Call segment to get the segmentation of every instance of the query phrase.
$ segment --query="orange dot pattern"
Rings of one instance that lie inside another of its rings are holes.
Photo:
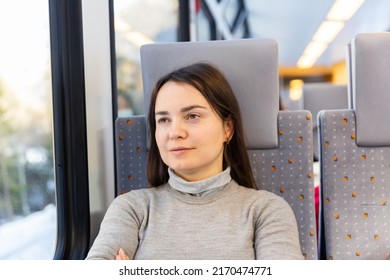
[[[315,220],[314,198],[313,187],[314,183],[313,176],[313,159],[312,116],[304,111],[280,111],[278,117],[278,137],[279,145],[277,149],[250,150],[249,154],[254,175],[258,188],[268,190],[282,197],[289,203],[293,210],[298,224],[299,234],[302,254],[308,259],[317,259],[317,236]]]
[[[145,118],[136,116],[137,117],[125,118],[118,118],[115,124],[116,140],[117,180],[117,193],[121,194],[126,193],[131,190],[145,188],[147,185],[146,164],[147,160],[147,154],[148,150],[146,144],[146,123]]]
[[[321,183],[323,201],[324,221],[324,230],[327,259],[385,259],[390,250],[390,213],[387,203],[390,197],[390,147],[358,147],[355,140],[360,136],[356,133],[354,110],[338,110],[336,111],[324,111],[320,117],[320,135],[319,139],[321,154]]]

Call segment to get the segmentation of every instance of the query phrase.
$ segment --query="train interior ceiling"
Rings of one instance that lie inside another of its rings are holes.
[[[389,14],[390,4],[384,0],[376,0],[336,1],[332,0],[316,1],[305,0],[299,1],[292,1],[278,0],[269,2],[264,0],[248,0],[226,1],[204,0],[202,1],[190,1],[189,33],[181,38],[176,36],[176,23],[172,17],[177,9],[176,1],[171,6],[166,3],[149,7],[158,16],[148,19],[151,29],[143,31],[140,26],[146,24],[142,18],[131,16],[136,14],[142,15],[147,5],[135,5],[128,11],[117,12],[115,19],[117,29],[116,33],[118,37],[127,38],[132,44],[137,45],[147,42],[159,42],[179,40],[189,40],[198,41],[220,39],[247,38],[274,38],[278,44],[281,85],[281,94],[285,107],[291,109],[298,109],[302,108],[300,95],[296,88],[307,82],[329,82],[339,84],[347,84],[346,64],[345,62],[347,45],[357,33],[376,32],[390,31]],[[138,41],[135,37],[130,39],[130,34],[139,35]],[[139,9],[139,13],[133,12]]]
[[[74,1],[44,0],[0,1],[0,35],[4,39],[0,51],[0,259],[83,259],[97,234],[103,215],[116,195],[117,175],[115,121],[119,118],[145,114],[144,107],[140,48],[143,44],[188,41],[228,40],[246,38],[273,38],[278,44],[280,109],[288,111],[305,109],[303,93],[304,86],[313,84],[348,85],[347,46],[359,33],[390,32],[390,0],[301,0],[297,1],[283,0],[91,0]],[[320,185],[318,159],[314,159],[314,188]],[[20,6],[27,7],[21,13]]]

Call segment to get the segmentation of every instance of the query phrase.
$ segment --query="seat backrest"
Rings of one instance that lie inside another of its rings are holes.
[[[293,210],[297,220],[300,237],[301,251],[306,259],[318,259],[317,242],[316,217],[314,197],[314,180],[312,144],[312,117],[309,111],[280,111],[278,115],[278,136],[279,144],[277,148],[273,149],[249,149],[248,152],[251,160],[251,164],[258,188],[268,190],[282,197],[289,203]]]
[[[352,109],[344,110],[322,111],[319,116],[322,204],[324,244],[326,249],[326,258],[331,259],[385,259],[390,252],[390,174],[389,170],[390,154],[390,124],[389,120],[390,100],[390,80],[388,76],[390,69],[390,33],[375,33],[371,34],[360,34],[351,42],[349,54],[350,80],[349,86],[352,98]]]
[[[207,62],[216,66],[224,75],[230,84],[242,110],[244,126],[247,136],[249,148],[274,148],[278,146],[277,132],[278,96],[278,49],[275,41],[268,39],[257,40],[243,39],[242,40],[224,41],[151,44],[142,46],[141,51],[142,76],[145,102],[145,112],[149,111],[149,102],[152,89],[159,78],[178,68],[197,62]],[[269,104],[260,110],[259,104]],[[259,122],[258,119],[266,119],[270,120],[266,122]]]
[[[318,114],[321,110],[344,109],[348,109],[348,89],[347,85],[339,85],[328,83],[308,83],[303,86],[302,90],[303,96],[303,106],[304,110],[310,111],[313,117],[313,147],[314,161],[318,161],[319,156],[318,145],[318,131],[317,122]]]
[[[141,48],[141,59],[146,111],[147,113],[152,88],[158,78],[177,68],[197,62],[206,62],[215,65],[224,75],[233,89],[240,105],[248,146],[248,151],[258,188],[269,190],[283,197],[292,207],[297,219],[302,250],[307,259],[317,259],[317,249],[312,170],[312,131],[311,116],[308,111],[284,112],[279,112],[278,51],[276,41],[267,39],[241,39],[239,40],[200,42],[167,43],[147,45]],[[134,189],[147,187],[146,168],[146,160],[148,151],[147,128],[145,116],[137,116],[129,118],[118,118],[116,124],[117,194]]]

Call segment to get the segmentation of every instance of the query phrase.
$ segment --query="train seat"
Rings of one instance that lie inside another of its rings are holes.
[[[145,45],[141,49],[141,58],[145,104],[145,112],[148,111],[149,100],[152,88],[159,77],[177,68],[197,62],[208,62],[218,67],[228,80],[235,93],[241,108],[244,126],[247,138],[248,150],[258,189],[266,189],[283,197],[292,207],[298,223],[302,253],[309,259],[317,259],[317,247],[313,190],[312,149],[312,125],[310,111],[279,111],[278,47],[275,41],[268,39],[242,39],[237,40],[198,42],[166,43]],[[128,118],[117,118],[116,125],[117,194],[123,193],[134,189],[143,188],[148,185],[146,174],[146,160],[148,151],[147,126],[145,116],[135,116]]]
[[[390,154],[390,124],[389,120],[390,98],[390,80],[388,76],[390,69],[390,33],[358,34],[350,45],[348,60],[349,64],[349,88],[351,99],[351,109],[321,111],[319,116],[322,205],[323,223],[321,233],[321,247],[325,248],[326,254],[321,253],[326,259],[386,259],[390,252],[390,174],[389,170]]]
[[[314,162],[318,161],[319,156],[318,145],[318,124],[317,126],[318,113],[322,110],[348,109],[348,89],[347,85],[336,84],[328,83],[305,83],[302,89],[303,99],[303,109],[310,111],[313,117],[313,146]]]

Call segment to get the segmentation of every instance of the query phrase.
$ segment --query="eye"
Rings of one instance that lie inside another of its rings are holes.
[[[168,118],[164,117],[160,118],[157,120],[158,125],[159,124],[164,124],[168,122]]]
[[[191,120],[196,120],[201,117],[200,116],[200,115],[193,113],[191,113],[187,115],[186,118],[186,119]]]

